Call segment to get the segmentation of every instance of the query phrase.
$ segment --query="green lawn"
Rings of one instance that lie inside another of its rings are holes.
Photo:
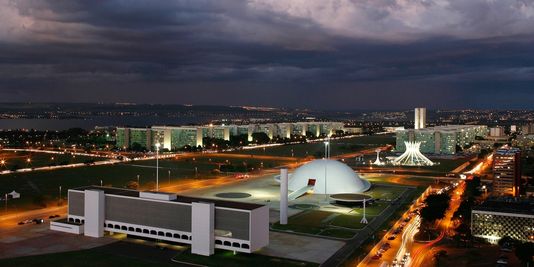
[[[62,186],[62,197],[66,198],[68,189],[88,185],[99,185],[101,180],[104,185],[118,187],[126,187],[128,183],[137,181],[138,174],[141,188],[154,188],[156,179],[156,160],[149,160],[111,165],[89,166],[73,168],[67,168],[48,171],[40,171],[0,175],[0,188],[7,192],[14,190],[21,193],[21,198],[8,202],[9,209],[39,208],[43,202],[55,202],[59,196],[59,186]],[[163,159],[159,160],[160,168],[160,185],[165,187],[169,182],[169,176],[171,182],[181,179],[210,179],[219,174],[213,170],[218,169],[219,164],[227,163],[225,158],[218,158],[201,157],[194,159]],[[241,160],[228,158],[230,164],[236,165],[261,166],[262,162],[265,168],[277,166],[285,162],[279,161],[249,159]]]
[[[363,216],[358,214],[359,215],[351,215],[341,214],[337,216],[331,221],[330,225],[335,226],[354,229],[361,229],[365,227],[367,225],[360,223],[360,222]],[[372,220],[374,216],[370,215],[366,215],[366,219],[370,221]]]
[[[208,257],[191,254],[189,250],[177,255],[173,260],[184,262],[208,266],[236,267],[261,266],[268,266],[294,267],[301,266],[299,267],[317,266],[317,264],[286,259],[266,256],[258,254],[253,254],[239,253],[235,255],[230,251],[220,250],[216,250],[214,255]]]
[[[107,252],[97,249],[92,249],[88,250],[59,253],[22,257],[9,259],[0,259],[0,266],[15,266],[19,267],[32,266],[42,266],[46,267],[50,266],[59,267],[69,267],[73,266],[84,267],[114,267],[118,266],[139,267],[162,266],[177,266],[170,262],[167,264],[159,262],[154,262],[150,261],[150,258],[142,259],[125,256]]]
[[[262,155],[294,157],[304,157],[318,155],[324,155],[324,149],[325,145],[321,142],[316,143],[309,143],[303,144],[287,145],[272,147],[247,150],[243,150],[228,152],[230,153],[234,153],[256,155]],[[352,138],[336,140],[331,141],[331,155],[334,156],[354,152],[371,147],[382,146],[396,141],[393,135],[378,135],[376,136],[364,136]]]
[[[16,169],[48,166],[53,165],[57,165],[77,163],[82,163],[93,160],[96,161],[104,159],[102,158],[92,157],[72,155],[68,154],[56,154],[42,153],[19,151],[0,151],[0,160],[4,160],[4,164],[0,166],[0,170],[9,170]],[[30,160],[28,163],[28,159]]]
[[[281,225],[277,223],[272,226],[276,230],[290,231],[315,235],[319,235],[342,238],[351,238],[355,233],[354,231],[364,228],[367,225],[359,223],[363,216],[363,208],[360,206],[354,208],[351,212],[345,213],[334,212],[318,210],[305,210],[289,218],[287,225]],[[389,201],[385,201],[385,199],[395,199],[408,189],[398,186],[374,185],[370,191],[365,193],[377,198],[383,199],[366,206],[366,218],[370,221],[390,205]],[[342,229],[337,227],[348,228]]]

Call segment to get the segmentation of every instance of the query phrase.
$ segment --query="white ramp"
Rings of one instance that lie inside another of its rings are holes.
[[[288,200],[293,200],[303,195],[307,192],[309,191],[313,191],[314,187],[314,185],[308,185],[292,192],[288,195]]]

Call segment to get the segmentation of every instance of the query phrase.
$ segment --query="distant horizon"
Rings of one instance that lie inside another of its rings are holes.
[[[217,107],[240,108],[248,107],[255,108],[259,108],[287,110],[305,110],[321,112],[364,112],[368,111],[379,112],[403,112],[412,111],[416,108],[421,107],[427,108],[427,111],[456,111],[479,110],[512,111],[534,111],[534,107],[529,109],[527,108],[481,108],[466,107],[462,108],[461,107],[455,108],[433,108],[425,106],[417,106],[402,108],[376,109],[372,108],[358,109],[319,109],[306,107],[302,108],[276,106],[240,105],[209,104],[209,103],[202,104],[176,103],[158,103],[114,102],[85,102],[81,101],[77,102],[37,102],[31,101],[27,102],[23,101],[18,102],[14,101],[15,102],[0,102],[0,106],[4,104],[9,105],[23,104],[30,105],[58,105],[67,104],[65,105],[74,104],[99,105],[135,106],[140,106],[144,105],[149,106],[162,106],[205,107]]]

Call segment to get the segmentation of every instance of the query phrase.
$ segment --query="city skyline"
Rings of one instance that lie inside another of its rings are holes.
[[[490,108],[513,109],[528,108],[534,99],[533,82],[534,48],[530,45],[534,36],[534,6],[522,1],[489,2],[485,1],[421,1],[394,2],[376,1],[355,3],[350,1],[323,2],[277,1],[226,1],[178,2],[160,1],[150,3],[106,1],[96,4],[80,1],[60,2],[0,1],[2,21],[0,28],[0,97],[3,102],[124,102],[176,104],[241,105],[350,110],[355,109],[381,109],[385,106],[400,110],[424,105],[430,109],[447,108]]]

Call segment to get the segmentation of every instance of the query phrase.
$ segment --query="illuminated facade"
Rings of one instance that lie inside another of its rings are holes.
[[[117,147],[124,148],[129,148],[133,146],[131,145],[137,144],[144,149],[150,149],[153,144],[152,131],[148,128],[126,128],[118,127],[116,133],[116,143]]]
[[[104,237],[106,232],[111,233],[120,233],[135,237],[149,238],[174,243],[191,245],[191,253],[208,256],[213,254],[215,248],[237,252],[250,253],[269,245],[269,206],[255,204],[182,196],[171,193],[148,191],[139,191],[126,189],[95,186],[88,186],[68,190],[68,216],[66,220],[51,222],[50,226],[51,230],[83,235],[98,238]]]
[[[531,200],[489,200],[479,206],[472,209],[471,230],[473,236],[485,239],[491,243],[495,243],[504,236],[508,236],[523,242],[534,242],[534,202]]]
[[[449,125],[447,126],[439,126],[420,129],[414,129],[400,130],[396,132],[396,150],[401,152],[406,151],[405,142],[420,142],[421,144],[420,151],[423,153],[454,155],[457,151],[457,146],[462,148],[474,142],[477,136],[484,137],[488,134],[488,130],[486,126],[470,125]]]
[[[181,149],[185,146],[198,147],[204,146],[202,139],[207,137],[229,141],[231,136],[247,135],[248,141],[252,141],[252,135],[255,133],[264,133],[271,139],[276,137],[283,138],[289,138],[293,135],[303,135],[310,134],[315,137],[326,136],[330,136],[337,131],[344,131],[344,124],[340,122],[295,122],[293,123],[274,123],[258,124],[236,125],[216,125],[194,126],[153,126],[150,128],[132,128],[118,127],[116,133],[116,146],[124,149],[131,148],[132,144],[139,143],[141,147],[149,150],[153,150],[156,143],[160,143],[164,149],[173,150]]]
[[[508,148],[499,149],[494,153],[493,160],[493,174],[494,178],[493,185],[493,192],[495,195],[506,196],[519,196],[520,192],[521,176],[521,168],[520,164],[521,160],[520,158],[521,152],[518,148]]]

